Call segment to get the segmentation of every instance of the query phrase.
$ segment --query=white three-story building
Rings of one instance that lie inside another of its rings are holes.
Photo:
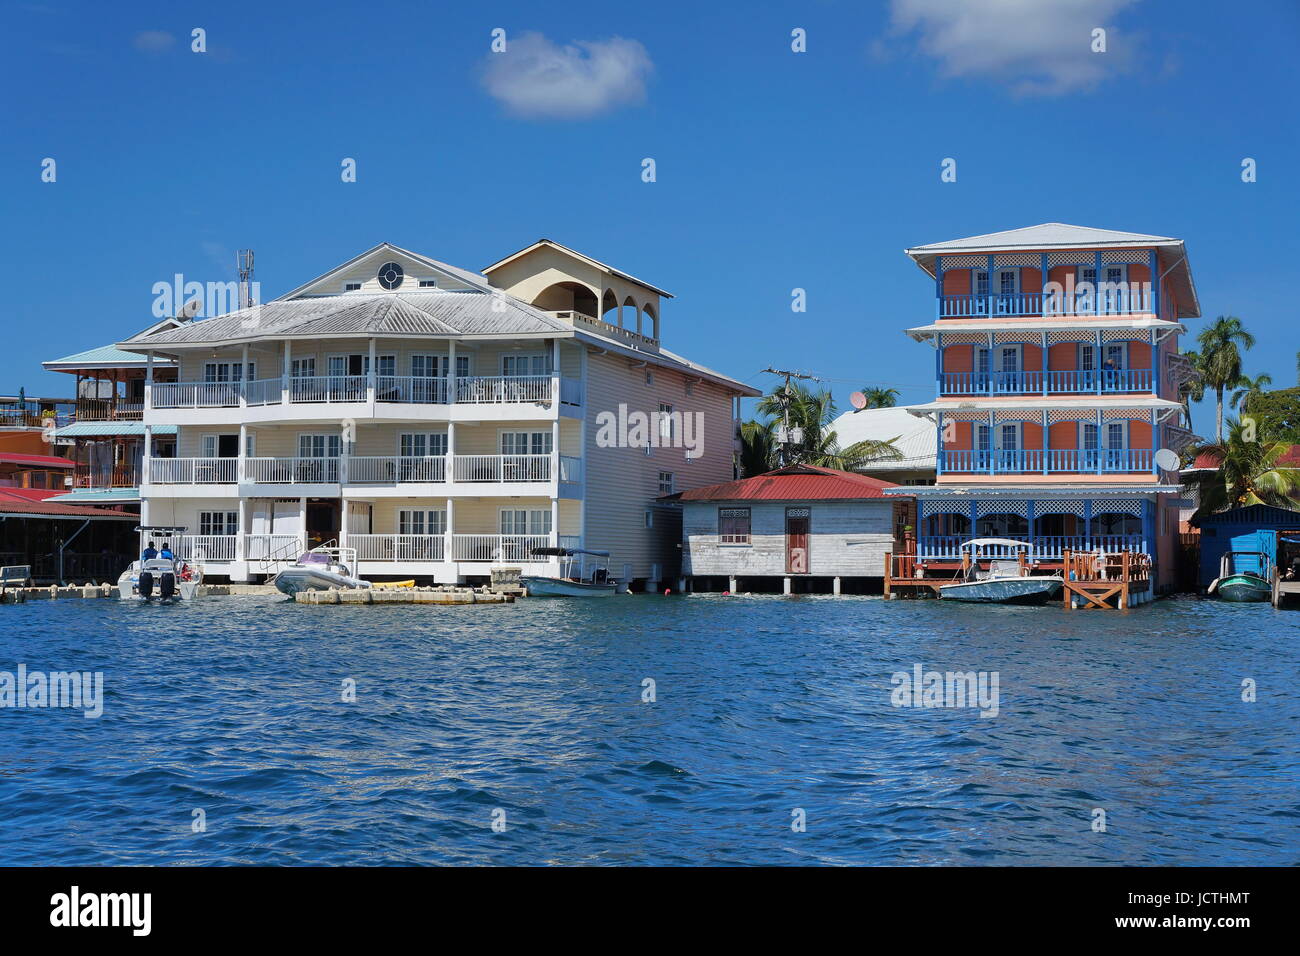
[[[532,555],[534,547],[577,546],[610,550],[612,574],[650,585],[674,577],[681,516],[655,500],[671,492],[732,479],[738,399],[758,391],[661,348],[661,302],[668,293],[556,243],[543,239],[476,274],[384,243],[273,301],[228,314],[150,330],[120,344],[146,356],[143,420],[147,449],[155,427],[176,431],[175,456],[146,458],[140,484],[141,524],[185,526],[181,555],[201,564],[205,574],[243,582],[270,573],[308,547],[332,543],[356,550],[360,574],[462,582],[488,576],[494,564],[524,565],[532,574],[555,570],[553,560]],[[160,358],[175,366],[175,381],[160,383],[150,369]],[[650,419],[650,429],[627,428],[638,412]]]

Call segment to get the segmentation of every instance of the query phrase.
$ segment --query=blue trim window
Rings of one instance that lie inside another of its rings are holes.
[[[990,290],[989,273],[984,270],[973,270],[973,286],[976,295],[983,296],[989,295]]]

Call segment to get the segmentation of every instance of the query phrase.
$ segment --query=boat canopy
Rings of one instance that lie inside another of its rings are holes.
[[[977,538],[968,540],[961,545],[962,548],[992,546],[1030,549],[1031,545],[1027,542],[1006,538],[995,538]]]
[[[536,555],[565,557],[575,555],[589,555],[606,558],[610,557],[610,552],[602,550],[595,550],[575,548],[555,547],[540,547],[531,549],[531,554]]]

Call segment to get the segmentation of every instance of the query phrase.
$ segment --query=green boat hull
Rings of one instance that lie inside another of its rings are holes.
[[[1271,600],[1271,587],[1268,582],[1254,575],[1246,574],[1234,574],[1220,580],[1216,592],[1222,600],[1233,602],[1262,602]]]

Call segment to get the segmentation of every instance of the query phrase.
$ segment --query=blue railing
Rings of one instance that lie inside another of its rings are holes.
[[[1060,560],[1064,551],[1094,551],[1100,548],[1109,554],[1126,550],[1141,553],[1147,553],[1147,543],[1141,534],[1090,534],[1086,535],[1052,536],[1036,535],[997,535],[1004,538],[1027,543],[1032,547],[1029,553],[1030,560]],[[962,545],[973,536],[968,535],[919,535],[917,541],[917,555],[918,559],[943,560],[960,560]],[[980,549],[980,558],[1015,559],[1020,550],[1007,546],[986,547]]]
[[[1154,471],[1154,452],[1150,449],[1107,448],[1103,449],[1008,449],[940,450],[938,457],[939,472],[949,474],[1042,474],[1067,473],[1150,473]]]
[[[1009,372],[945,372],[940,374],[940,395],[979,395],[1149,392],[1153,390],[1155,382],[1153,369],[1063,370],[1058,371],[1028,370]]]
[[[1077,292],[1068,295],[1063,292],[1054,294],[1035,293],[943,295],[938,297],[937,318],[952,318],[1015,316],[1046,316],[1147,314],[1155,312],[1156,298],[1152,290],[1142,289],[1124,288],[1104,289],[1085,294]]]

